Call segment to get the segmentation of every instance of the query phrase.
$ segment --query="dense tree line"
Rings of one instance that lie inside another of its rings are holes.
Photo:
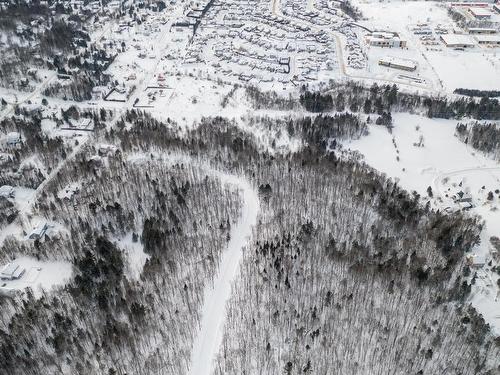
[[[0,13],[0,28],[4,31],[14,31],[16,27],[16,21],[23,24],[28,24],[35,19],[42,17],[49,17],[50,13],[49,7],[38,2],[29,3],[22,1],[13,1],[11,2],[3,3],[4,7]]]
[[[43,95],[50,97],[60,97],[64,99],[69,99],[77,101],[91,100],[92,96],[92,89],[96,84],[96,80],[90,75],[78,75],[76,76],[72,76],[67,82],[63,83],[58,82],[54,83],[49,86],[43,91]]]
[[[411,94],[401,93],[396,85],[384,85],[380,86],[375,84],[368,88],[354,82],[349,82],[345,84],[331,83],[329,87],[321,91],[310,91],[305,85],[301,89],[301,93],[298,99],[288,99],[288,108],[282,105],[282,98],[278,97],[274,98],[271,93],[261,92],[254,88],[250,96],[256,108],[294,109],[302,107],[311,112],[327,112],[332,110],[371,113],[378,113],[380,116],[383,112],[400,111],[408,111],[412,112],[418,110],[422,105],[422,99],[419,95]]]
[[[290,110],[295,108],[299,106],[297,102],[290,95],[288,98],[284,98],[280,95],[273,91],[261,91],[258,87],[254,86],[248,86],[245,90],[246,94],[250,101],[252,105],[257,109],[268,108],[284,110]]]
[[[309,117],[293,120],[289,120],[287,126],[287,130],[290,136],[295,136],[297,135],[310,144],[313,144],[323,149],[331,146],[335,147],[338,140],[345,140],[356,139],[368,133],[367,127],[365,122],[360,120],[357,116],[347,113],[340,113],[332,116],[328,115],[320,115],[313,118]]]
[[[333,105],[333,99],[331,95],[326,94],[326,95],[316,92],[312,92],[306,91],[305,93],[301,94],[300,98],[300,102],[303,107],[308,111],[313,112],[323,112],[330,111],[334,108]]]
[[[313,112],[347,111],[371,114],[375,113],[381,116],[384,112],[388,115],[392,112],[406,112],[422,114],[432,118],[460,119],[466,117],[477,119],[488,119],[495,120],[500,119],[500,102],[496,98],[482,97],[479,101],[472,98],[460,98],[452,100],[442,97],[425,96],[403,92],[395,85],[382,85],[374,84],[368,88],[354,82],[349,82],[345,84],[333,84],[327,89],[320,91],[310,91],[304,86],[298,100],[295,100],[295,107],[291,98],[286,101],[287,106],[283,105],[283,99],[278,97],[274,98],[271,94],[259,92],[255,87],[249,94],[256,108],[292,109],[299,105],[308,111]]]
[[[69,23],[62,21],[54,21],[50,29],[46,30],[40,39],[40,46],[42,50],[49,51],[63,51],[68,52],[72,50],[77,44],[76,40],[90,41],[89,34],[79,28],[73,23]],[[82,46],[86,48],[86,45]]]
[[[460,140],[478,150],[481,151],[497,160],[500,160],[500,128],[497,124],[491,123],[484,123],[474,122],[472,123],[458,123],[456,127],[456,135]]]
[[[454,90],[455,94],[473,97],[499,97],[500,95],[500,91],[496,90],[480,90],[474,89],[458,88]]]
[[[486,97],[482,97],[478,102],[472,99],[460,99],[452,101],[442,98],[426,98],[423,103],[427,110],[427,116],[433,118],[433,117],[449,119],[452,118],[460,119],[464,117],[467,117],[480,120],[483,119],[496,120],[500,119],[500,103],[498,99],[493,99]]]
[[[362,14],[358,7],[353,6],[351,2],[347,0],[342,0],[344,1],[340,1],[340,8],[343,12],[354,20],[356,21],[360,19],[362,16]]]

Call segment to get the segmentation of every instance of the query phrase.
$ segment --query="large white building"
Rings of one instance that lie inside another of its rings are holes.
[[[475,38],[480,45],[500,46],[500,35],[479,35],[475,36]]]
[[[22,277],[22,276],[25,272],[24,268],[14,263],[7,263],[0,271],[0,279],[3,280],[16,280]]]
[[[475,19],[482,20],[490,19],[492,14],[491,14],[487,8],[481,7],[472,7],[468,9],[469,13],[474,16]]]
[[[415,71],[417,67],[416,63],[410,60],[403,59],[391,57],[384,57],[386,58],[381,58],[379,61],[379,65],[397,69],[399,69],[407,71]]]
[[[475,27],[470,27],[472,28],[468,28],[469,35],[470,34],[495,34],[497,33],[497,29],[493,28]]]
[[[471,48],[475,46],[475,42],[474,41],[470,36],[458,34],[445,34],[440,36],[440,38],[447,47],[454,48]]]

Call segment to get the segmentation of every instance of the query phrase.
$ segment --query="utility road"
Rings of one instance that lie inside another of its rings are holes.
[[[239,264],[243,253],[243,248],[247,243],[252,231],[252,227],[256,224],[259,207],[258,195],[251,185],[243,178],[213,170],[210,171],[215,175],[220,178],[223,183],[227,183],[237,186],[242,192],[243,203],[241,215],[237,223],[231,227],[230,240],[222,256],[218,272],[212,285],[206,287],[204,297],[204,304],[202,312],[201,329],[194,343],[191,359],[190,375],[210,375],[213,371],[214,361],[222,341],[223,327],[226,315],[226,305],[231,293],[231,284],[237,277]]]

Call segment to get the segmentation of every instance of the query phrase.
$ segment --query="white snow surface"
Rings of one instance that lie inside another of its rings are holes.
[[[427,60],[431,63],[442,82],[445,89],[450,92],[457,88],[470,88],[484,90],[497,90],[500,86],[500,59],[498,55],[475,50],[473,51],[458,51],[450,50],[445,53],[432,51],[427,53]]]
[[[123,249],[127,256],[130,277],[135,280],[139,280],[146,261],[151,257],[144,252],[144,246],[138,239],[135,243],[133,240],[133,233],[129,232],[122,238],[118,239],[118,246]]]

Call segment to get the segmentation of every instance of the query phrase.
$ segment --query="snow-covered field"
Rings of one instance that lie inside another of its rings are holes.
[[[431,22],[435,24],[450,24],[451,20],[448,16],[444,3],[429,1],[413,1],[409,2],[396,0],[392,1],[370,1],[356,0],[353,3],[360,8],[364,17],[368,19],[362,23],[370,27],[380,29],[393,30],[397,29],[403,35],[408,37],[411,35],[409,31],[409,26],[424,22]]]
[[[470,193],[474,207],[468,212],[481,216],[485,221],[480,244],[474,251],[475,255],[491,260],[489,238],[493,236],[500,236],[500,195],[495,193],[492,202],[486,199],[488,192],[500,189],[500,164],[477,152],[454,137],[456,121],[450,120],[434,119],[402,113],[394,115],[394,127],[391,135],[384,126],[370,125],[368,136],[348,144],[349,148],[363,154],[367,163],[378,170],[399,181],[400,185],[410,191],[416,191],[425,201],[430,200],[432,208],[443,210],[448,207],[452,210],[461,209],[450,197],[461,189],[464,193]],[[476,306],[497,333],[500,333],[500,291],[495,282],[499,276],[487,266],[478,271],[478,280],[473,286],[471,302]],[[432,188],[433,198],[429,198],[427,188]],[[415,146],[422,141],[422,147]]]
[[[500,51],[496,53],[491,53],[491,51],[478,50],[472,51],[459,51],[449,50],[445,53],[430,51],[425,54],[429,62],[434,68],[437,74],[443,83],[445,89],[450,92],[457,88],[467,88],[485,90],[497,90],[500,86]]]

